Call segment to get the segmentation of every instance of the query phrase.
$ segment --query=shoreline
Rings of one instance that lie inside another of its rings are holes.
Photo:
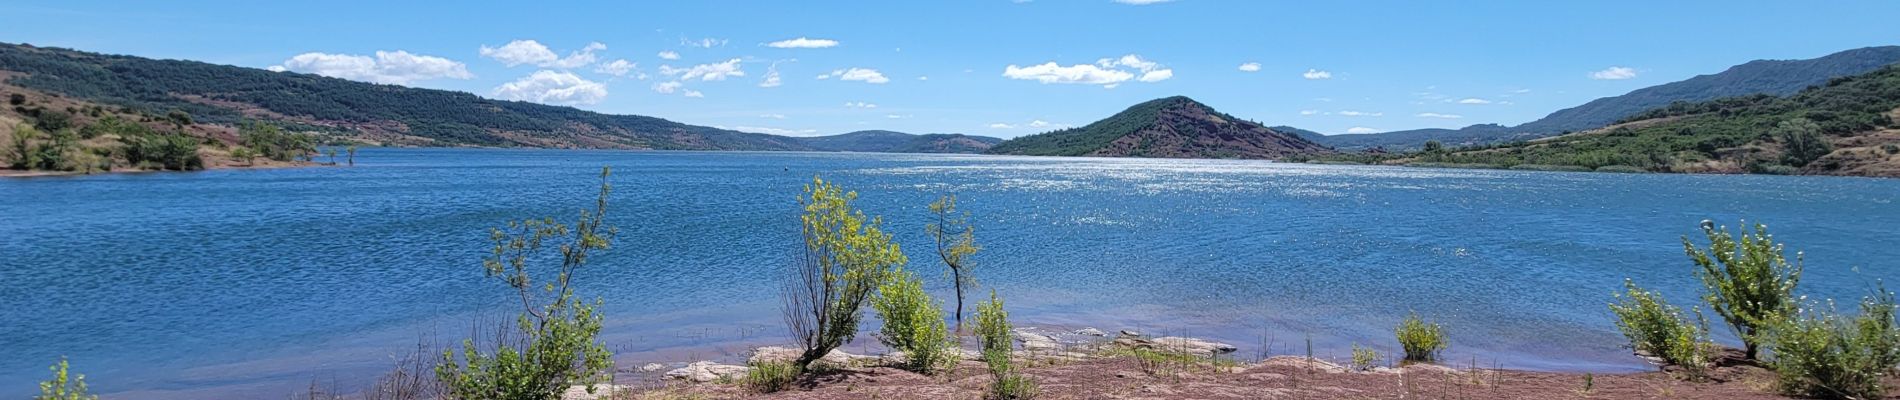
[[[209,166],[200,170],[178,171],[170,170],[124,169],[116,169],[108,171],[87,172],[73,171],[28,170],[0,169],[0,179],[16,178],[62,177],[116,174],[180,173],[185,173],[228,170],[262,170],[317,167],[335,167],[344,165],[309,162],[302,162],[280,163],[273,162],[254,165],[223,165]]]

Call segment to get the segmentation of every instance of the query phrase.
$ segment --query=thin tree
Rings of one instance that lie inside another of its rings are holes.
[[[1757,360],[1758,348],[1766,338],[1766,330],[1791,317],[1800,300],[1793,294],[1802,274],[1801,253],[1797,252],[1792,264],[1783,255],[1784,245],[1774,242],[1765,225],[1755,224],[1752,233],[1744,227],[1739,241],[1723,227],[1718,227],[1706,220],[1699,225],[1710,244],[1706,251],[1699,248],[1685,236],[1681,239],[1686,253],[1698,267],[1695,272],[1705,286],[1704,299],[1729,325],[1744,344],[1745,358]]]
[[[346,147],[348,166],[354,166],[354,156],[357,151],[357,147],[353,145]]]
[[[907,263],[907,259],[889,234],[881,230],[881,219],[868,217],[850,204],[857,196],[857,192],[848,192],[815,176],[813,182],[805,187],[806,195],[800,199],[803,211],[801,218],[804,253],[785,281],[783,312],[788,328],[804,351],[794,364],[799,370],[853,339],[862,315],[861,309],[892,267]]]
[[[981,249],[974,241],[973,229],[968,223],[969,213],[957,213],[955,194],[949,194],[928,205],[938,221],[927,225],[926,229],[936,242],[936,251],[942,261],[947,265],[952,276],[956,299],[956,310],[954,314],[957,330],[961,333],[965,287],[975,287],[976,282],[969,272],[970,266],[965,258]]]

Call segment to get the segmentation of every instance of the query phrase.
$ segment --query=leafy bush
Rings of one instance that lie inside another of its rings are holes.
[[[767,361],[750,363],[744,383],[747,387],[760,393],[770,393],[779,391],[789,387],[796,379],[799,374],[799,368],[792,363],[780,361]]]
[[[435,372],[448,387],[450,399],[558,399],[569,386],[586,385],[590,391],[612,371],[611,353],[596,339],[602,325],[602,317],[595,312],[601,302],[589,304],[577,300],[570,283],[576,272],[586,264],[592,251],[607,249],[617,230],[604,224],[608,196],[611,191],[608,169],[602,168],[600,189],[594,210],[582,212],[573,227],[557,222],[552,218],[510,221],[505,228],[491,230],[492,254],[483,260],[484,273],[509,285],[520,299],[523,311],[517,320],[515,336],[505,334],[494,342],[495,349],[485,352],[471,340],[465,340],[460,361],[453,350],[445,350]],[[552,281],[538,284],[531,277],[548,275],[550,271],[529,272],[528,261],[545,257],[542,251],[550,245],[560,248],[561,263]]]
[[[34,397],[34,400],[97,400],[98,396],[89,394],[87,385],[83,375],[73,374],[69,375],[69,365],[67,360],[62,358],[59,362],[49,368],[53,373],[53,379],[39,383],[41,395]]]
[[[1723,227],[1719,228],[1706,219],[1700,225],[1711,246],[1706,250],[1700,249],[1685,235],[1682,240],[1685,251],[1698,268],[1695,272],[1705,286],[1704,299],[1718,315],[1722,316],[1737,336],[1743,341],[1746,358],[1755,359],[1766,328],[1775,324],[1794,310],[1797,299],[1794,292],[1801,275],[1800,253],[1796,253],[1795,263],[1789,263],[1783,256],[1783,245],[1775,242],[1764,224],[1756,224],[1752,233],[1744,229],[1739,241]]]
[[[1011,359],[1013,346],[1010,323],[1002,301],[992,289],[990,301],[979,303],[977,313],[977,325],[976,332],[981,342],[982,356],[994,380],[992,387],[986,398],[999,400],[1022,399],[1030,399],[1039,395],[1037,384],[1032,380],[1016,371]]]
[[[1806,118],[1796,118],[1780,122],[1772,133],[1783,146],[1783,160],[1785,164],[1797,167],[1803,166],[1833,151],[1833,147],[1826,139],[1822,132],[1821,126]]]
[[[1900,366],[1900,327],[1896,327],[1896,303],[1894,294],[1877,285],[1873,295],[1864,299],[1861,304],[1861,314],[1854,323],[1862,346],[1873,352],[1875,363],[1883,373],[1894,374]]]
[[[274,125],[259,123],[247,123],[240,128],[240,137],[243,145],[252,149],[258,156],[277,161],[292,161],[302,157],[306,157],[316,151],[314,142],[309,136],[286,132]]]
[[[1669,305],[1659,293],[1643,290],[1632,282],[1626,280],[1627,293],[1617,295],[1618,302],[1610,304],[1610,308],[1617,318],[1618,329],[1630,340],[1633,349],[1662,359],[1669,364],[1679,366],[1686,373],[1693,377],[1703,377],[1713,357],[1713,345],[1707,338],[1706,329],[1699,325],[1690,323],[1677,307]]]
[[[1359,371],[1367,371],[1374,367],[1378,362],[1380,358],[1380,354],[1375,350],[1369,347],[1362,347],[1355,343],[1352,346],[1352,356],[1351,360],[1353,369]]]
[[[1405,361],[1430,362],[1436,360],[1439,353],[1448,348],[1448,343],[1441,325],[1424,321],[1415,311],[1407,317],[1395,330],[1396,335],[1405,354]]]
[[[182,171],[204,169],[203,158],[197,153],[198,141],[191,137],[175,134],[132,134],[121,136],[120,140],[124,145],[124,154],[129,164],[157,167],[161,169]]]
[[[883,321],[880,340],[884,345],[907,354],[907,368],[920,373],[930,374],[953,363],[952,343],[938,303],[932,299],[924,289],[922,280],[900,267],[890,272],[880,287],[872,305]]]
[[[1839,399],[1867,399],[1884,397],[1885,390],[1880,381],[1881,372],[1890,370],[1893,365],[1880,365],[1881,352],[1867,345],[1872,340],[1862,337],[1854,322],[1825,309],[1814,308],[1802,311],[1799,316],[1783,320],[1774,328],[1771,343],[1773,355],[1772,365],[1778,376],[1777,382],[1780,390],[1785,394],[1808,397]]]
[[[800,199],[803,210],[801,221],[805,253],[788,277],[783,295],[785,318],[789,329],[804,351],[794,363],[802,369],[855,337],[863,305],[891,267],[907,263],[907,259],[890,235],[881,230],[881,219],[867,217],[850,204],[858,196],[814,176],[813,183],[805,187],[806,195]]]

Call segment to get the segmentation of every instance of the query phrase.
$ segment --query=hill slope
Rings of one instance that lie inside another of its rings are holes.
[[[988,151],[993,154],[1179,158],[1235,158],[1270,159],[1331,152],[1328,148],[1293,134],[1280,132],[1222,113],[1186,97],[1176,96],[1141,103],[1105,119],[1083,126],[1016,138],[997,144]]]
[[[815,150],[828,151],[917,153],[979,153],[1004,140],[991,137],[957,134],[929,134],[921,135],[881,130],[868,130],[828,136],[795,138],[798,142]]]
[[[149,110],[183,110],[201,121],[229,124],[248,119],[273,120],[309,128],[356,133],[363,140],[396,145],[625,148],[721,150],[803,150],[810,149],[791,138],[689,125],[652,117],[602,114],[566,107],[486,99],[468,93],[365,83],[313,75],[175,60],[160,60],[0,43],[0,79],[13,86],[82,99],[90,102]]]
[[[1838,78],[1785,98],[1766,94],[1731,98],[1693,104],[1683,103],[1645,112],[1612,127],[1505,146],[1422,154],[1396,162],[1427,162],[1489,165],[1498,167],[1551,166],[1585,169],[1636,169],[1659,172],[1764,173],[1787,173],[1900,177],[1900,99],[1900,66],[1888,66],[1867,74]]]
[[[1506,129],[1496,125],[1476,125],[1457,130],[1437,129],[1406,130],[1364,135],[1336,135],[1322,139],[1321,143],[1344,149],[1382,147],[1393,150],[1417,148],[1430,139],[1452,146],[1493,143],[1558,135],[1567,132],[1600,128],[1635,114],[1676,102],[1702,102],[1720,98],[1756,94],[1786,96],[1837,77],[1863,74],[1900,61],[1900,46],[1881,46],[1847,50],[1807,60],[1757,60],[1734,66],[1717,74],[1701,75],[1681,81],[1638,89],[1623,95],[1597,99],[1582,105],[1554,112],[1541,119]]]

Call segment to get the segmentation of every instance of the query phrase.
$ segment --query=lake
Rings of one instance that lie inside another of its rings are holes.
[[[599,167],[614,167],[610,222],[621,229],[617,242],[580,273],[578,291],[605,300],[606,340],[624,365],[738,356],[749,345],[786,342],[778,311],[777,278],[799,251],[796,198],[816,174],[860,193],[859,208],[882,218],[941,299],[948,299],[948,279],[925,231],[928,202],[954,192],[973,219],[983,251],[973,256],[980,293],[999,292],[1018,325],[1116,330],[1205,337],[1240,345],[1242,355],[1303,354],[1308,338],[1319,356],[1345,357],[1355,342],[1395,353],[1391,327],[1411,310],[1445,323],[1451,337],[1450,361],[1520,369],[1615,372],[1646,368],[1624,348],[1606,306],[1628,277],[1687,308],[1699,291],[1679,240],[1706,218],[1732,226],[1742,219],[1769,223],[1777,238],[1807,255],[1802,291],[1812,298],[1858,299],[1876,278],[1899,278],[1900,180],[1818,177],[1602,174],[1282,164],[1252,161],[1065,158],[882,154],[436,149],[365,149],[357,166],[0,179],[0,397],[28,396],[58,358],[66,355],[97,391],[141,398],[280,398],[320,380],[354,390],[422,342],[458,341],[480,320],[509,319],[511,291],[480,271],[490,229],[512,218],[555,216],[569,220],[593,199]],[[1735,343],[1723,327],[1717,339]]]

